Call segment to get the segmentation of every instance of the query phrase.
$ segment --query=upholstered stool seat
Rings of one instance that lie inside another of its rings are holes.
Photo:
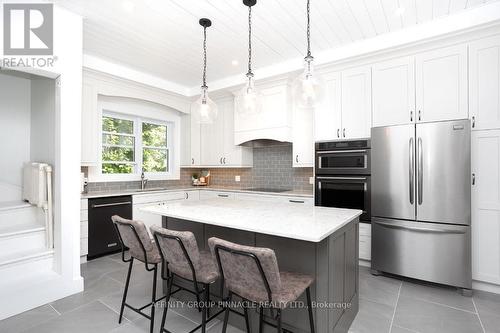
[[[277,327],[278,332],[282,333],[281,311],[289,306],[291,302],[295,302],[302,294],[306,293],[310,327],[311,333],[314,333],[314,326],[310,291],[310,287],[314,280],[311,276],[292,272],[280,272],[275,253],[272,249],[240,245],[213,237],[208,240],[208,244],[218,264],[221,276],[229,293],[229,301],[234,294],[244,299],[257,304],[260,309],[260,332],[263,332],[263,324],[267,323]],[[264,320],[263,312],[264,308],[277,310],[276,325],[270,323]],[[228,305],[224,318],[223,333],[226,331],[230,309]],[[248,333],[250,330],[248,309],[243,307]]]
[[[152,333],[154,328],[155,306],[156,302],[164,298],[156,299],[156,289],[158,266],[162,261],[162,257],[156,244],[151,238],[146,227],[143,222],[125,219],[118,216],[113,216],[112,221],[119,237],[122,249],[122,260],[129,263],[129,267],[119,316],[119,323],[121,323],[123,316],[124,308],[127,307],[150,320],[150,332]],[[153,272],[152,292],[151,303],[140,308],[136,308],[126,303],[127,294],[134,260],[138,260],[144,263],[146,271]],[[151,310],[150,315],[145,314],[143,310],[151,305]],[[129,260],[125,258],[125,251],[127,247],[130,256]]]
[[[168,281],[167,301],[167,305],[164,309],[161,325],[161,332],[163,332],[168,308],[168,301],[173,293],[171,288],[174,284],[174,278],[181,278],[193,282],[195,295],[199,304],[203,304],[200,308],[202,312],[202,324],[190,331],[192,332],[200,328],[205,333],[207,323],[223,311],[221,311],[208,319],[209,313],[210,293],[210,284],[214,283],[219,277],[218,268],[210,252],[200,251],[193,233],[188,231],[176,231],[167,229],[157,226],[152,226],[150,229],[160,250],[160,254],[163,260],[163,265],[167,267],[168,275],[166,278],[163,273],[161,277]],[[200,303],[200,294],[204,295],[203,301],[206,304]],[[179,289],[186,289],[176,284]],[[200,289],[199,284],[203,287]]]

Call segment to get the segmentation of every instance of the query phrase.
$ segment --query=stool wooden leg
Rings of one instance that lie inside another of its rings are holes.
[[[165,300],[165,307],[163,312],[161,324],[160,328],[160,332],[164,332],[163,331],[165,325],[166,319],[169,303],[170,298],[171,294],[174,277],[173,274],[168,280],[167,294]]]
[[[233,292],[229,291],[227,300],[228,304],[226,306],[224,317],[222,332],[222,333],[226,333],[229,316],[230,311],[230,307],[229,304],[232,300],[232,293]]]
[[[133,266],[133,262],[134,258],[131,258],[130,261],[128,272],[127,274],[125,287],[121,305],[119,317],[119,323],[121,323],[122,319],[127,296],[131,273]]]
[[[248,313],[248,309],[245,305],[243,308],[244,312],[244,316],[245,320],[246,328],[247,333],[250,333],[250,326]]]
[[[153,272],[153,285],[152,292],[151,311],[151,318],[150,329],[150,333],[153,333],[154,329],[155,309],[156,292],[157,276],[157,264],[155,264]]]
[[[306,290],[307,303],[309,316],[310,327],[310,331],[311,333],[315,333],[315,329],[314,322],[312,306],[310,290],[309,286]]]

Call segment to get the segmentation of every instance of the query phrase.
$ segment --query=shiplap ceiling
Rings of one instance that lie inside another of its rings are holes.
[[[209,17],[214,23],[208,31],[208,82],[245,72],[247,60],[247,9],[240,0],[54,0],[55,3],[84,17],[84,52],[188,87],[195,86],[200,83],[202,60],[202,29],[198,24],[198,18]],[[497,0],[311,0],[312,36],[312,53],[336,48],[360,40],[395,31],[450,15]],[[254,67],[267,66],[302,56],[305,52],[305,0],[258,0],[257,5],[253,7]]]

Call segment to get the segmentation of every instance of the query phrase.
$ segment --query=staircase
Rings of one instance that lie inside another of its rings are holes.
[[[8,290],[19,285],[22,280],[31,276],[53,272],[53,249],[48,249],[46,245],[46,229],[44,219],[44,213],[42,209],[21,201],[16,201],[12,202],[0,202],[0,291]]]

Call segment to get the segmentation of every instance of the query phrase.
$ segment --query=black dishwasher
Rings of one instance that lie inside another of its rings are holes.
[[[109,197],[90,199],[88,201],[88,219],[88,252],[87,259],[93,259],[107,254],[119,252],[121,249],[118,236],[113,225],[111,218],[115,214],[123,218],[132,219],[132,196],[117,196],[115,197]]]

